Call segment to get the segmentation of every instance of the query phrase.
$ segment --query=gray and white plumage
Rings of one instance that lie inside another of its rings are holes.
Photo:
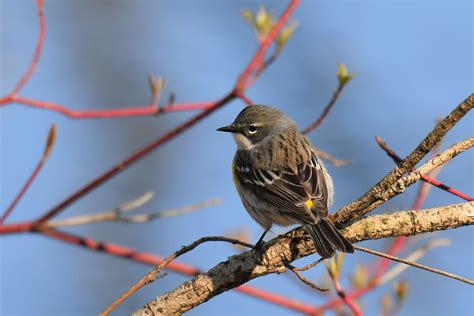
[[[293,224],[301,224],[305,227],[313,239],[316,249],[321,256],[327,258],[333,256],[336,249],[346,252],[353,252],[353,247],[326,218],[333,199],[334,192],[332,179],[322,163],[317,156],[308,139],[300,133],[296,125],[291,119],[275,108],[261,105],[254,105],[243,109],[231,125],[217,130],[232,132],[237,144],[237,150],[234,158],[233,167],[234,181],[244,206],[252,218],[267,231],[274,224],[285,226]]]

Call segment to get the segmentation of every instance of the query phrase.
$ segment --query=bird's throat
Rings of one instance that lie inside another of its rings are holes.
[[[238,133],[233,133],[234,139],[237,145],[237,149],[240,150],[246,150],[250,149],[255,146],[254,145],[245,135]]]

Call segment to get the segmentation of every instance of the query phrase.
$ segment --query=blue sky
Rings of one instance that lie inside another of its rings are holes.
[[[254,102],[278,106],[303,127],[317,117],[335,89],[337,64],[341,62],[357,74],[322,127],[309,135],[313,143],[336,157],[353,160],[351,165],[341,168],[329,167],[336,186],[335,209],[357,198],[391,169],[393,164],[373,141],[377,134],[402,156],[407,155],[432,128],[436,119],[444,116],[473,91],[472,1],[415,1],[302,1],[293,17],[300,25],[277,62],[268,69],[247,93]],[[239,14],[244,7],[256,10],[261,2],[249,1],[44,1],[48,30],[43,54],[37,72],[22,92],[23,96],[57,102],[80,110],[128,107],[147,103],[150,97],[146,77],[150,72],[162,76],[167,80],[167,92],[176,92],[178,102],[207,101],[222,97],[230,88],[257,48],[253,35]],[[120,174],[68,208],[60,217],[98,212],[134,198],[146,191],[153,190],[157,196],[141,210],[151,212],[194,203],[209,198],[218,197],[224,201],[221,205],[182,217],[164,219],[141,225],[107,223],[70,228],[72,232],[162,255],[166,255],[202,236],[220,235],[246,227],[257,240],[262,230],[245,212],[232,185],[230,168],[235,146],[230,136],[215,132],[215,128],[231,122],[244,104],[236,100]],[[75,190],[131,153],[155,139],[194,113],[176,113],[155,117],[91,120],[71,120],[55,113],[15,105],[0,109],[1,157],[1,188],[0,209],[4,209],[28,177],[42,152],[46,133],[52,122],[58,125],[58,139],[52,156],[36,181],[10,218],[10,222],[27,220],[40,215]],[[6,315],[63,315],[95,315],[148,271],[150,267],[95,253],[34,235],[14,235],[0,238],[0,314]],[[31,58],[37,35],[37,20],[33,1],[0,1],[0,93],[4,95],[13,88]],[[396,279],[410,282],[410,295],[399,315],[473,315],[473,290],[466,285],[425,272],[409,269]],[[422,263],[473,278],[473,231],[469,227],[417,237],[403,255],[435,237],[451,238],[451,247],[434,249],[421,259]],[[194,315],[244,314],[293,315],[290,311],[232,292],[227,292],[190,312]],[[326,299],[303,287],[284,274],[255,279],[251,284],[309,303],[320,304]],[[439,180],[473,195],[474,155],[471,151],[458,157],[443,169]],[[187,278],[170,272],[166,277],[146,287],[121,306],[120,314],[130,312],[155,296],[172,289]],[[180,260],[206,270],[236,252],[228,245],[205,245]],[[446,136],[443,148],[473,135],[473,118],[471,113]],[[416,193],[416,186],[375,211],[381,213],[410,208]],[[381,296],[392,289],[387,285],[365,296],[361,303],[366,314],[378,314]],[[424,206],[432,207],[462,202],[446,193],[434,188]],[[373,258],[365,254],[348,255],[342,275],[348,276],[357,264],[370,262]],[[262,1],[266,7],[279,14],[286,5],[284,1]],[[326,272],[318,267],[306,275],[316,281]],[[387,241],[370,241],[362,245],[382,250]],[[286,228],[274,228],[274,234],[285,232]]]

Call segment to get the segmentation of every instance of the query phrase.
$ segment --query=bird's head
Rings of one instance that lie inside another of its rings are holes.
[[[265,139],[279,134],[284,131],[291,128],[296,128],[295,123],[290,118],[274,107],[261,105],[253,105],[245,108],[241,111],[231,125],[218,128],[217,131],[228,132],[234,133],[233,134],[239,150],[245,150],[250,149],[261,142]]]

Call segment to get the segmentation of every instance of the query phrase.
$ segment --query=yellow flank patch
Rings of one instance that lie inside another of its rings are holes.
[[[312,200],[310,199],[305,202],[306,207],[310,209],[313,208],[314,204]]]
[[[234,185],[237,186],[239,185],[239,181],[236,173],[236,160],[235,157],[232,163],[232,173]]]

